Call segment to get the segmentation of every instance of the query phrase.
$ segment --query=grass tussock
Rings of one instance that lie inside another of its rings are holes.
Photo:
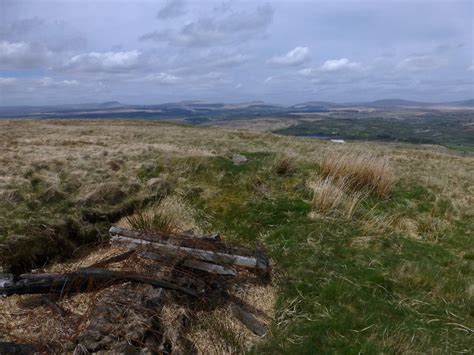
[[[196,222],[194,218],[194,210],[181,198],[177,196],[167,196],[156,206],[136,212],[132,215],[125,218],[121,223],[121,225],[132,228],[152,232],[160,232],[170,234],[182,231],[190,230],[197,231]]]
[[[347,153],[343,154],[331,153],[324,156],[321,165],[321,173],[324,178],[330,177],[336,182],[350,187],[355,190],[368,189],[375,192],[380,196],[385,197],[389,195],[392,189],[394,181],[394,176],[388,162],[388,159],[384,157],[377,157],[369,153],[359,154]]]
[[[283,157],[279,157],[275,160],[273,165],[273,169],[277,175],[282,176],[286,176],[290,175],[294,173],[296,169],[296,163],[294,157],[284,156]]]
[[[130,216],[126,217],[126,222],[131,228],[149,232],[160,232],[168,234],[171,234],[175,232],[177,228],[173,224],[170,218],[166,217],[158,211],[140,211]]]
[[[345,217],[350,218],[352,217],[361,201],[366,197],[367,193],[366,191],[352,191],[347,183],[340,184],[336,184],[330,176],[312,183],[309,187],[313,190],[313,198],[311,203],[312,215],[318,214],[327,215],[336,212],[342,213]]]

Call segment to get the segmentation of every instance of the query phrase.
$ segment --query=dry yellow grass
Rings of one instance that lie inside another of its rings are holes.
[[[343,182],[336,184],[331,177],[323,178],[309,184],[310,189],[313,191],[312,206],[312,215],[317,214],[327,215],[333,212],[340,212],[347,218],[351,218],[355,212],[357,207],[365,197],[367,193],[366,191],[352,191],[347,183]]]
[[[330,174],[337,172],[338,176],[343,176],[344,169],[349,169],[349,175],[356,171],[362,182],[377,186],[384,194],[389,188],[392,180],[385,176],[396,176],[399,181],[416,182],[450,201],[452,218],[456,219],[460,211],[467,212],[474,210],[474,158],[461,156],[442,147],[413,145],[393,143],[355,142],[339,145],[324,141],[220,128],[183,126],[155,121],[47,120],[1,120],[0,128],[0,196],[9,201],[29,200],[30,179],[25,177],[29,172],[46,186],[56,190],[65,175],[68,191],[57,190],[57,196],[64,192],[70,195],[77,203],[108,198],[102,194],[112,187],[120,198],[119,190],[128,191],[146,183],[136,180],[137,173],[143,164],[179,158],[184,158],[167,179],[175,182],[176,190],[188,185],[185,176],[190,170],[198,168],[200,159],[212,156],[229,156],[234,153],[268,151],[282,157],[296,157],[299,163],[323,163],[322,168]],[[399,224],[401,230],[417,236],[418,220],[414,217]],[[205,190],[202,194],[211,196],[218,192]],[[386,167],[389,160],[393,173]],[[12,218],[8,216],[0,216],[0,226],[3,218]],[[145,186],[144,194],[152,189]],[[365,158],[351,159],[355,156]]]
[[[315,183],[309,186],[313,189],[313,193],[312,206],[313,210],[317,211],[321,213],[326,213],[336,209],[340,206],[344,198],[345,193],[342,188],[335,184],[331,178],[326,178],[320,180]]]
[[[46,199],[60,197],[53,189],[66,194],[81,204],[93,200],[102,201],[110,196],[103,196],[114,191],[135,191],[138,185],[142,194],[148,194],[154,188],[136,177],[145,163],[169,162],[177,158],[183,161],[165,172],[174,185],[175,195],[162,203],[170,208],[171,215],[181,223],[179,228],[185,230],[193,227],[193,212],[181,197],[180,191],[190,190],[189,175],[198,169],[203,169],[202,164],[207,157],[220,156],[227,157],[235,153],[270,152],[280,156],[297,157],[298,162],[316,164],[332,154],[337,157],[368,156],[370,163],[361,162],[358,167],[373,168],[371,173],[362,174],[363,186],[382,186],[381,191],[387,191],[388,184],[380,184],[380,177],[386,176],[385,159],[389,160],[395,177],[405,186],[417,183],[439,198],[450,200],[450,207],[445,211],[437,211],[438,202],[433,202],[433,209],[411,215],[368,214],[360,220],[363,226],[359,235],[352,242],[362,248],[386,233],[395,231],[404,236],[435,242],[442,238],[446,223],[454,223],[461,214],[474,214],[474,158],[461,156],[440,147],[358,142],[336,145],[329,142],[259,133],[217,128],[188,127],[165,123],[145,121],[69,121],[0,121],[0,196],[11,201],[29,200],[32,180],[47,187]],[[49,310],[43,307],[25,311],[17,306],[20,297],[15,297],[0,301],[0,333],[5,340],[15,339],[28,333],[31,341],[48,336],[48,316],[58,330],[63,326],[60,319],[53,319]],[[340,186],[345,180],[341,177],[340,182],[334,181],[330,189],[336,187],[344,193],[334,205],[345,215],[352,215],[363,196],[363,190],[348,191]],[[202,198],[211,203],[221,191],[203,186]],[[284,326],[291,315],[298,314],[297,307],[290,306],[286,316],[276,322]],[[71,305],[61,304],[66,308],[85,307],[87,301],[70,298]],[[75,268],[73,262],[51,266],[57,270]],[[4,215],[0,217],[0,228],[4,220],[11,217]],[[267,304],[267,296],[263,293],[262,304]],[[215,317],[228,315],[225,310]],[[324,309],[315,316],[324,316]],[[81,308],[78,314],[83,314],[87,311]],[[411,269],[400,269],[401,274]],[[385,157],[381,161],[373,157]],[[465,291],[472,293],[472,287]],[[330,198],[327,205],[332,205]]]
[[[194,219],[195,210],[182,198],[175,195],[171,195],[166,197],[156,205],[148,207],[144,210],[139,211],[132,215],[121,219],[117,224],[121,227],[163,232],[163,233],[188,232],[198,233],[203,232]]]
[[[358,154],[346,153],[344,154],[330,153],[324,156],[321,165],[321,174],[325,177],[331,177],[335,181],[350,186],[355,189],[369,189],[374,191],[381,196],[387,196],[390,192],[392,188],[394,180],[393,174],[389,166],[387,158],[383,157],[377,157],[370,153]]]

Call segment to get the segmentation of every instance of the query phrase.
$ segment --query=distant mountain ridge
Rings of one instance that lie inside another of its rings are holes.
[[[322,101],[310,101],[288,106],[269,104],[262,101],[256,101],[237,103],[215,103],[196,100],[189,100],[173,103],[169,103],[142,105],[135,105],[123,104],[117,101],[112,101],[97,103],[69,104],[40,106],[0,106],[0,117],[5,118],[35,117],[42,118],[155,118],[184,118],[227,117],[246,116],[250,117],[280,114],[319,112],[326,112],[332,110],[358,108],[369,108],[385,110],[395,109],[436,108],[443,107],[474,108],[474,99],[449,102],[433,103],[420,102],[400,99],[384,99],[369,102],[337,103]]]

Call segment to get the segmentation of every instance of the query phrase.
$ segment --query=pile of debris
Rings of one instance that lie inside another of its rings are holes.
[[[0,336],[0,353],[69,352],[84,354],[105,351],[149,354],[160,353],[204,353],[211,349],[203,349],[203,338],[209,338],[212,343],[212,336],[197,336],[191,332],[202,319],[200,315],[224,309],[227,317],[237,320],[239,325],[258,338],[267,335],[270,316],[242,296],[248,285],[269,285],[271,280],[271,268],[268,258],[260,244],[253,250],[224,242],[219,235],[196,236],[191,234],[173,234],[153,233],[116,227],[111,227],[110,232],[110,241],[114,254],[96,261],[90,265],[65,272],[34,273],[17,275],[0,274],[0,295],[7,297],[15,295],[34,295],[23,299],[20,303],[45,307],[66,325],[58,336],[27,343],[20,337],[7,337],[8,343]],[[91,296],[86,311],[75,313],[67,299],[86,294]],[[235,350],[236,344],[231,344],[221,351]],[[215,330],[225,336],[222,324]],[[217,350],[215,344],[207,344],[212,350]]]

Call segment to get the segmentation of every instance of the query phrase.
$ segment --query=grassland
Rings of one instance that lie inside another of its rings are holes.
[[[254,353],[469,353],[474,346],[474,246],[472,232],[474,228],[474,160],[435,146],[409,146],[401,144],[356,142],[340,145],[329,142],[222,128],[196,127],[146,121],[26,121],[0,121],[0,257],[4,270],[23,271],[67,258],[106,239],[106,231],[111,224],[137,211],[153,209],[165,200],[179,200],[189,228],[221,233],[225,238],[252,245],[258,240],[263,241],[275,265],[275,281],[278,297],[270,335],[252,348]],[[383,159],[390,167],[393,178],[387,193],[380,194],[373,190],[343,190],[348,199],[360,193],[350,212],[340,202],[325,210],[318,210],[314,184],[331,175],[323,165],[328,156],[340,157],[348,154]],[[249,158],[247,163],[235,166],[230,158],[236,152]]]
[[[422,112],[399,112],[381,111],[373,113],[352,113],[344,112],[331,115],[319,115],[313,120],[309,119],[302,120],[298,123],[290,126],[275,130],[276,133],[300,136],[314,136],[332,138],[340,138],[352,140],[367,140],[393,142],[397,141],[420,144],[439,144],[455,150],[467,152],[474,152],[474,118],[472,110],[465,111],[461,110],[430,110]]]

